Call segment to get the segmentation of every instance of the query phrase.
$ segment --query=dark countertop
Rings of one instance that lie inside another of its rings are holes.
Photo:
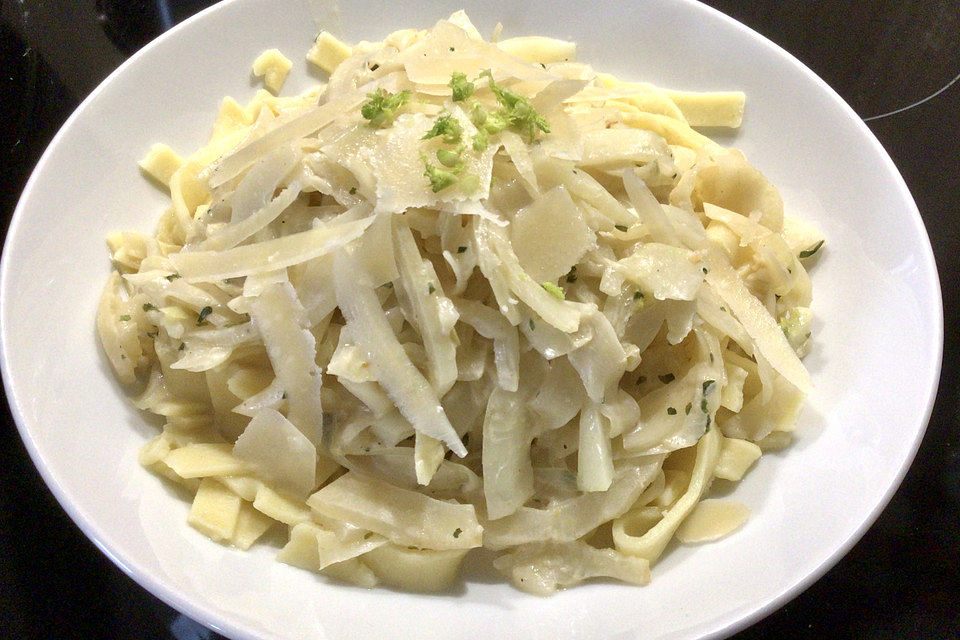
[[[931,239],[943,288],[945,327],[943,372],[933,416],[913,466],[883,514],[851,552],[806,592],[736,638],[960,638],[960,356],[960,159],[960,4],[955,0],[842,0],[757,2],[753,0],[707,0],[709,4],[758,31],[798,57],[844,97],[864,119],[893,158],[915,198]],[[129,579],[90,543],[56,503],[29,459],[4,402],[0,424],[0,637],[33,640],[53,638],[170,639],[184,640],[219,637],[173,611]],[[128,55],[173,24],[213,2],[201,0],[88,0],[82,1],[0,0],[0,205],[4,232],[24,183],[47,143],[79,102]]]

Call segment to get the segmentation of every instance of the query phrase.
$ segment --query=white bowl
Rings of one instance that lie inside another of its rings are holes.
[[[285,93],[300,91],[313,81],[302,58],[319,27],[340,29],[347,40],[376,39],[399,27],[426,27],[461,6],[435,0],[398,0],[385,10],[380,2],[356,0],[341,10],[310,0],[233,0],[214,6],[162,36],[124,64],[85,101],[52,142],[25,189],[8,233],[0,276],[0,320],[3,374],[13,412],[28,450],[52,491],[79,526],[121,568],[151,592],[188,615],[233,638],[545,638],[686,638],[727,635],[755,621],[801,591],[839,559],[870,525],[899,483],[921,439],[935,393],[942,348],[942,315],[937,276],[928,239],[911,196],[887,155],[859,118],[832,90],[789,54],[721,13],[687,0],[612,1],[515,3],[502,0],[467,3],[466,9],[485,34],[502,20],[505,35],[542,34],[577,40],[583,60],[630,78],[691,90],[742,89],[749,95],[744,126],[720,142],[737,145],[783,192],[788,210],[820,224],[829,240],[814,273],[816,326],[814,351],[806,360],[816,386],[799,424],[797,443],[784,452],[766,456],[734,492],[754,513],[745,528],[715,544],[670,548],[644,589],[605,582],[580,586],[545,600],[519,593],[471,563],[464,587],[454,594],[430,596],[346,587],[274,561],[273,547],[241,552],[211,542],[185,525],[188,504],[136,464],[136,450],[155,431],[128,405],[99,351],[94,332],[94,308],[110,266],[103,236],[114,229],[153,230],[166,198],[139,175],[136,162],[155,140],[187,153],[205,141],[220,97],[230,94],[243,101],[254,93],[248,70],[258,51],[276,46],[297,62]]]

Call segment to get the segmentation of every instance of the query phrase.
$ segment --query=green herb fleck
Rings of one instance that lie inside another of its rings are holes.
[[[459,538],[459,537],[462,533],[462,529],[458,527],[454,530],[453,535],[454,538]]]
[[[495,115],[499,118],[488,118],[488,121],[500,119],[508,125],[518,130],[531,141],[535,138],[538,132],[549,133],[550,129],[549,124],[536,110],[528,99],[508,89],[500,87],[494,80],[490,69],[480,73],[481,77],[487,77],[490,90],[494,93],[501,108]]]
[[[438,149],[436,155],[439,162],[446,167],[451,168],[456,168],[461,166],[462,164],[461,150],[454,151],[447,149]]]
[[[468,247],[466,246],[459,246],[457,249],[457,253],[460,254],[465,253]]]
[[[119,316],[119,320],[125,322],[129,321],[131,320],[131,316],[126,314]]]
[[[421,138],[424,140],[430,139],[435,137],[442,136],[444,141],[450,143],[460,142],[463,131],[462,125],[450,113],[443,113],[437,117],[432,128]]]
[[[483,129],[479,129],[473,139],[472,143],[472,147],[476,152],[481,153],[487,149],[489,142],[487,131]]]
[[[569,283],[574,283],[577,279],[577,268],[575,264],[571,268],[566,277],[566,281]]]
[[[351,195],[355,195],[357,192],[357,187],[354,186],[349,189],[349,194]]]
[[[674,373],[668,373],[663,375],[659,375],[658,378],[662,384],[667,384],[671,382],[675,379]]]
[[[361,115],[375,127],[381,127],[391,125],[397,112],[402,105],[409,101],[411,93],[408,89],[395,94],[388,93],[381,88],[375,92],[366,95],[370,100],[361,106]]]
[[[179,351],[183,351],[185,348],[185,343],[181,342],[179,347],[178,350]]]
[[[643,309],[645,305],[645,298],[643,293],[639,290],[634,292],[632,298],[634,302],[635,310],[639,311]]]
[[[666,411],[668,415],[675,415],[677,414],[677,410],[673,407],[668,407]]]
[[[544,282],[540,284],[547,292],[556,298],[561,300],[565,300],[565,294],[562,288],[551,282]]]
[[[452,72],[451,79],[448,85],[452,91],[452,100],[456,102],[465,100],[471,96],[476,90],[475,84],[467,80],[466,74],[459,72]]]
[[[533,319],[531,318],[528,323],[531,331],[535,330],[535,324]]]
[[[206,306],[201,309],[198,315],[197,323],[196,321],[197,326],[201,325],[205,320],[212,312],[213,310],[211,306]]]
[[[363,537],[366,541],[367,540],[373,536],[375,534],[371,531],[369,531],[365,533]]]
[[[150,303],[144,303],[142,306],[143,311],[147,312],[148,311],[157,310],[156,306]]]
[[[165,277],[168,281],[172,281],[176,279],[178,279],[182,277],[181,275],[175,273],[165,276]]]
[[[702,273],[705,275],[707,275],[709,272],[708,268],[704,267],[702,269]]]
[[[692,408],[692,403],[687,403],[686,407],[685,408],[685,415],[689,415],[690,412]]]
[[[431,282],[432,283],[428,283],[428,294],[433,294],[436,290],[436,289],[433,283]]]
[[[798,255],[799,258],[803,259],[811,257],[819,251],[824,244],[824,240],[820,240],[820,241],[811,247],[805,250],[800,252]]]
[[[702,389],[701,410],[704,414],[708,412],[708,406],[707,395],[708,389],[716,382],[713,380],[706,380],[703,382]]]
[[[479,129],[485,124],[488,116],[488,113],[481,103],[477,102],[473,102],[470,107],[469,116],[472,123]]]
[[[615,224],[614,226],[618,231],[625,232],[628,230],[628,226],[620,224]]]
[[[433,165],[424,158],[425,168],[424,175],[428,178],[432,190],[435,194],[457,183],[457,174],[452,171],[439,168]]]

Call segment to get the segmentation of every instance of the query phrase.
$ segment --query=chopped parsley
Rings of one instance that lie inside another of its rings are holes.
[[[456,168],[462,165],[463,161],[461,155],[461,150],[454,151],[447,149],[438,149],[436,153],[437,159],[444,166],[450,168]]]
[[[460,254],[465,253],[468,247],[466,246],[459,246],[457,249],[457,253]]]
[[[667,384],[671,382],[675,379],[674,373],[668,373],[663,375],[659,375],[658,378],[662,384]]]
[[[466,166],[460,149],[456,151],[440,149],[435,153],[441,167],[435,166],[423,154],[422,157],[425,167],[424,175],[428,178],[432,191],[435,193],[459,183],[462,190],[469,193],[476,190],[479,186],[479,179],[475,174],[465,173]]]
[[[645,305],[645,301],[644,294],[639,290],[634,292],[632,298],[634,302],[635,309],[638,311],[643,309]]]
[[[361,106],[361,115],[375,127],[381,127],[391,125],[398,110],[409,101],[411,93],[408,89],[395,94],[389,93],[380,88],[375,93],[366,94],[369,100]]]
[[[428,294],[432,294],[437,290],[432,282],[428,284],[428,288],[427,286]]]
[[[531,331],[535,330],[535,324],[533,318],[529,319],[529,327]]]
[[[692,403],[687,403],[686,407],[685,408],[685,415],[689,415],[690,412],[692,408]]]
[[[424,174],[429,180],[432,191],[436,193],[456,184],[458,180],[457,175],[454,171],[439,168],[433,165],[424,158],[425,168]]]
[[[562,288],[551,282],[544,282],[540,284],[547,292],[556,298],[561,300],[565,300],[565,294]]]
[[[614,226],[618,231],[625,232],[628,230],[628,226],[620,224],[615,224]]]
[[[131,316],[126,314],[119,316],[119,320],[125,322],[126,322],[131,320]]]
[[[707,393],[709,389],[715,382],[714,380],[706,380],[703,382],[702,389],[701,410],[704,414],[708,412],[708,408]]]
[[[819,251],[822,247],[824,243],[824,240],[820,240],[820,241],[811,247],[805,250],[800,252],[798,255],[799,258],[803,259],[811,257]]]
[[[675,415],[677,414],[677,410],[673,407],[668,407],[666,411],[668,415]]]
[[[549,124],[536,110],[528,99],[508,89],[500,87],[494,80],[491,70],[481,72],[480,77],[488,78],[488,86],[495,96],[500,106],[497,112],[489,114],[484,125],[490,133],[496,133],[509,126],[514,128],[527,137],[531,141],[535,138],[538,132],[549,133],[550,129]],[[490,130],[491,126],[496,130]]]
[[[201,325],[212,312],[213,310],[211,306],[204,306],[198,314],[198,318],[196,323],[198,326]]]
[[[454,530],[453,535],[454,538],[459,538],[459,537],[462,533],[462,529],[458,527]]]
[[[156,306],[150,303],[144,303],[142,306],[143,311],[148,312],[146,311],[157,310]]]
[[[351,195],[355,195],[357,192],[357,187],[354,186],[349,189],[349,194]]]
[[[469,117],[472,123],[479,129],[485,125],[488,115],[487,110],[478,102],[473,102],[470,107]]]
[[[453,72],[450,81],[447,85],[451,88],[452,100],[456,102],[465,100],[475,93],[476,88],[473,82],[468,81],[466,74],[459,72]]]
[[[181,275],[175,273],[165,276],[165,277],[168,281],[172,281],[176,279],[178,279],[182,277]]]
[[[448,113],[443,113],[437,117],[431,129],[421,138],[425,140],[440,136],[442,136],[444,141],[450,143],[455,143],[460,141],[462,136],[463,130],[462,126],[458,120]]]
[[[487,149],[489,142],[487,132],[483,129],[479,129],[473,139],[472,146],[475,152],[481,153]]]
[[[568,283],[572,283],[576,282],[577,278],[577,268],[575,264],[570,270],[566,276],[566,280]]]

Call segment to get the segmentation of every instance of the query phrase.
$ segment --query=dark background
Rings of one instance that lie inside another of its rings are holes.
[[[873,527],[841,562],[804,593],[765,620],[736,636],[738,640],[765,638],[960,638],[960,403],[958,399],[960,275],[960,81],[960,2],[956,0],[847,1],[843,0],[707,0],[709,4],[760,32],[799,58],[836,89],[864,119],[892,157],[914,195],[931,238],[943,287],[945,330],[943,373],[933,416],[916,460],[897,493]],[[218,637],[161,603],[123,574],[83,536],[50,495],[29,459],[3,401],[0,416],[0,638],[39,639],[197,639]],[[22,187],[47,143],[81,100],[126,57],[167,28],[213,2],[201,0],[0,0],[0,210],[4,234]]]

